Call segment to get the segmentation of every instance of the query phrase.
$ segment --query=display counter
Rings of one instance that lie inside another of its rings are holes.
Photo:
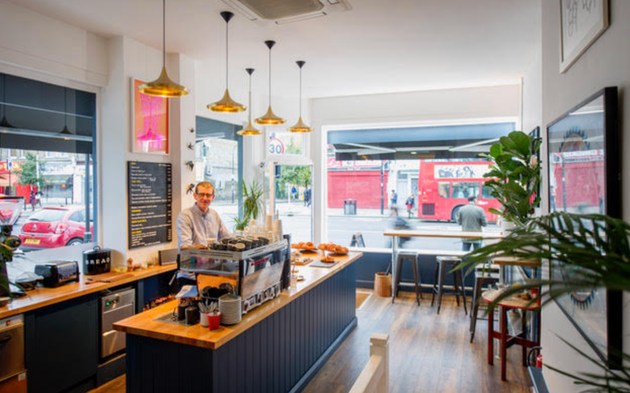
[[[356,267],[354,263],[361,257],[362,253],[351,253],[347,256],[334,257],[338,262],[329,268],[301,266],[298,273],[306,278],[275,298],[245,315],[240,323],[212,331],[199,325],[183,326],[168,319],[175,306],[174,301],[116,323],[114,328],[127,333],[127,392],[158,392],[193,391],[216,392],[265,391],[296,391],[302,388],[356,325]]]

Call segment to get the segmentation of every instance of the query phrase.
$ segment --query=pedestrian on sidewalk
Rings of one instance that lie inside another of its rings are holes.
[[[31,189],[29,199],[29,203],[32,207],[32,211],[36,210],[35,209],[36,201],[36,196],[35,191]]]
[[[415,201],[414,195],[412,194],[407,198],[406,202],[407,212],[408,214],[408,218],[411,218],[412,211],[414,207]]]
[[[393,189],[391,190],[390,201],[390,209],[392,209],[396,208],[397,200],[398,196],[395,190]]]

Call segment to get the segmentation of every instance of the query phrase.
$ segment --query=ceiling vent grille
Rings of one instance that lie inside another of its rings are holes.
[[[235,10],[251,20],[261,20],[272,21],[278,24],[294,22],[318,17],[325,16],[331,13],[350,10],[351,6],[347,0],[241,0],[223,0],[223,2],[231,6]]]

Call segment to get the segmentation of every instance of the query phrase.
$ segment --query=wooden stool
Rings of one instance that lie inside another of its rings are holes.
[[[441,303],[443,292],[443,287],[444,279],[448,271],[446,269],[451,270],[457,266],[462,262],[461,258],[453,256],[437,256],[436,259],[437,263],[434,278],[434,284],[432,290],[432,297],[431,306],[433,306],[436,292],[438,296],[438,305],[437,314],[439,314],[441,307]],[[459,307],[459,294],[462,294],[465,313],[467,316],[467,311],[466,298],[464,288],[464,279],[463,272],[461,269],[453,273],[455,292],[457,304]]]
[[[414,279],[414,285],[416,296],[417,303],[420,304],[419,298],[422,297],[421,290],[421,280],[419,270],[417,264],[417,257],[416,253],[412,252],[407,252],[403,251],[398,253],[396,265],[396,269],[395,286],[394,284],[395,292],[392,298],[392,304],[396,296],[398,295],[399,287],[401,284],[402,268],[404,260],[410,260],[412,264]]]
[[[471,320],[469,329],[471,334],[470,343],[473,342],[476,329],[476,324],[478,317],[479,303],[484,285],[494,285],[499,281],[498,274],[498,266],[480,265],[475,268],[475,280],[471,305],[471,312],[470,316]]]
[[[525,337],[526,320],[525,315],[525,311],[539,311],[539,305],[535,304],[528,306],[529,301],[518,298],[507,298],[498,303],[500,316],[500,332],[494,331],[494,319],[493,312],[488,313],[488,364],[493,365],[494,351],[494,338],[500,339],[501,373],[501,380],[506,381],[506,360],[507,348],[515,344],[522,346],[522,362],[524,367],[526,364],[527,348],[531,348],[539,346],[538,340],[530,340]],[[516,336],[510,336],[507,332],[507,309],[515,309],[522,310],[522,332]],[[487,291],[482,293],[482,299],[487,302],[490,303],[499,295],[500,291]],[[540,331],[540,317],[535,318],[537,331]],[[531,334],[536,338],[539,334]]]

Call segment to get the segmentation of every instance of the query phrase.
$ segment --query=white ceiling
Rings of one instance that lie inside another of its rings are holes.
[[[540,38],[540,0],[349,0],[353,10],[331,14],[326,17],[279,25],[270,22],[250,21],[238,12],[230,24],[230,79],[246,75],[243,69],[249,67],[257,68],[258,79],[255,86],[266,89],[267,77],[267,49],[263,41],[269,39],[277,40],[272,62],[274,95],[296,96],[297,60],[304,60],[304,97],[319,97],[396,92],[518,83],[536,56]],[[105,37],[123,35],[160,49],[162,45],[162,1],[155,0],[15,0],[14,3]],[[218,12],[230,9],[220,0],[167,0],[167,51],[182,53],[207,65],[208,72],[219,72],[217,78],[223,78],[225,25]]]

